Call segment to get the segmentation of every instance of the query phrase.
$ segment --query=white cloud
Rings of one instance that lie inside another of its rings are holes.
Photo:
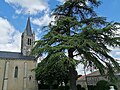
[[[120,48],[118,47],[112,48],[114,47],[107,47],[112,51],[108,54],[111,56],[115,59],[119,59],[120,61]]]
[[[51,21],[54,21],[54,17],[50,17],[48,13],[47,14],[43,14],[45,15],[39,18],[32,19],[32,23],[39,26],[44,26],[48,25]]]
[[[56,0],[62,3],[63,3],[68,0]]]
[[[16,9],[16,13],[21,14],[36,14],[47,9],[48,8],[48,4],[46,0],[5,0],[5,2],[9,4]]]
[[[116,48],[110,47],[108,46],[109,49],[113,51],[110,52],[110,55],[116,59],[119,59],[120,61],[120,47],[114,47]],[[119,29],[116,31],[113,32],[117,35],[114,36],[119,37],[120,35],[120,29]],[[116,25],[117,28],[120,28],[120,25]]]
[[[119,55],[120,57],[120,51],[115,53],[117,54],[115,55]]]
[[[1,17],[0,18],[0,33],[1,31],[0,35],[1,39],[0,37],[0,51],[12,51],[16,52],[20,51],[20,43],[21,39],[20,41],[21,33],[19,31],[15,30],[15,28],[10,24],[8,20]]]

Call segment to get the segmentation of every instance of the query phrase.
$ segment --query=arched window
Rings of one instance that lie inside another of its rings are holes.
[[[28,46],[29,44],[29,37],[28,39]]]
[[[31,44],[31,39],[29,40],[30,42],[30,46]]]
[[[31,45],[31,40],[32,39],[28,38],[28,43],[27,41],[28,45]]]
[[[17,78],[18,76],[18,66],[16,66],[15,69],[14,78]]]

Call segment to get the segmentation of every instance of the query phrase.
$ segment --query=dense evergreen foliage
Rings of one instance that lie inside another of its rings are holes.
[[[68,0],[62,5],[60,5],[54,10],[53,15],[55,17],[55,21],[51,22],[46,29],[48,29],[48,33],[46,35],[45,34],[41,40],[36,41],[36,45],[32,53],[37,56],[41,55],[46,54],[46,57],[40,65],[44,67],[43,69],[38,67],[39,68],[37,72],[39,72],[40,75],[38,76],[39,78],[41,74],[46,75],[50,75],[49,80],[53,80],[53,78],[58,76],[61,75],[60,72],[65,73],[68,71],[67,74],[69,74],[70,80],[70,86],[71,90],[76,90],[76,71],[75,69],[77,64],[82,62],[83,61],[89,61],[94,63],[99,70],[101,74],[105,74],[105,70],[104,69],[111,69],[111,65],[115,67],[118,71],[119,69],[118,63],[109,55],[110,50],[111,51],[108,47],[119,47],[120,45],[120,38],[117,34],[118,27],[117,26],[118,23],[110,23],[106,21],[106,18],[97,16],[97,15],[94,10],[94,8],[96,8],[100,5],[100,1],[96,0]],[[80,59],[81,60],[75,60],[74,57],[79,55]],[[115,75],[109,70],[109,71],[108,75]],[[55,73],[55,76],[52,76],[54,72],[54,71],[58,73]],[[52,69],[56,68],[56,71]],[[67,69],[62,69],[65,67]],[[44,73],[45,71],[49,73]],[[108,62],[110,63],[112,64],[108,64]],[[54,65],[58,64],[57,65],[57,66]]]
[[[41,84],[51,85],[56,84],[58,86],[64,82],[65,84],[65,86],[68,82],[69,78],[68,74],[68,70],[67,69],[65,65],[64,67],[64,63],[63,65],[60,59],[59,61],[59,58],[53,59],[48,59],[46,58],[40,62],[37,67],[35,71],[36,71],[36,79],[41,81]]]

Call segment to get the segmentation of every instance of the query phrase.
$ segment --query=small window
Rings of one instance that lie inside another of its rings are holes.
[[[17,78],[18,76],[18,66],[16,66],[15,69],[14,78]]]
[[[30,75],[29,78],[30,81],[32,79],[32,75]]]
[[[29,76],[29,80],[31,80],[31,78],[33,77]]]

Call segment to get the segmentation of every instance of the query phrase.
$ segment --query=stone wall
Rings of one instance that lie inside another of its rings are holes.
[[[0,90],[37,90],[37,84],[35,78],[35,72],[31,70],[34,69],[36,66],[36,62],[32,60],[13,60],[5,59],[7,60],[1,59],[0,62]],[[15,76],[15,69],[16,65],[18,68],[18,74],[16,78]],[[25,65],[26,62],[26,67]]]

